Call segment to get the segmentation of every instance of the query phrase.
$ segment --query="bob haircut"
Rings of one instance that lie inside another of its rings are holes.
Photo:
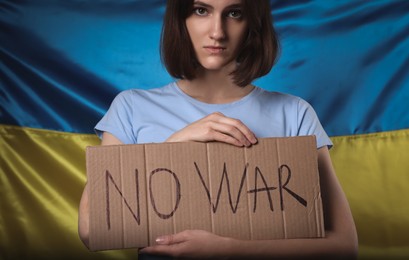
[[[271,9],[268,0],[242,0],[242,8],[244,17],[247,21],[247,36],[245,36],[238,53],[236,69],[231,73],[234,83],[239,86],[243,87],[249,84],[255,79],[265,75],[270,72],[277,59],[279,48],[278,38],[272,24]],[[193,13],[193,8],[194,0],[167,0],[167,5],[162,28],[160,52],[161,58],[169,74],[175,78],[193,80],[196,76],[196,70],[200,65],[197,59],[186,25],[186,19]]]

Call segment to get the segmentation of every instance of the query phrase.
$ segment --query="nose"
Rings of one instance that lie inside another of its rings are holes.
[[[222,16],[221,15],[217,15],[215,14],[212,18],[212,23],[210,31],[210,37],[211,39],[219,41],[224,39],[226,38],[225,27],[224,21]]]

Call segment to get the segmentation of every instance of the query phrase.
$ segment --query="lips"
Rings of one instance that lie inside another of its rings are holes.
[[[223,52],[226,48],[222,46],[204,46],[204,49],[211,54],[219,54],[223,53]]]

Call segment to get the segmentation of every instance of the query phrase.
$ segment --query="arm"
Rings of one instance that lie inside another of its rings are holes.
[[[84,188],[80,202],[79,208],[78,225],[78,231],[80,238],[84,244],[88,247],[89,247],[89,216],[88,193],[89,187],[88,189],[88,184],[86,183]],[[102,145],[111,145],[122,144],[122,142],[114,136],[108,132],[104,132],[102,138],[101,146]]]
[[[355,227],[349,205],[335,174],[327,147],[324,147],[318,150],[318,159],[325,220],[326,237],[319,239],[294,239],[272,240],[240,240],[218,236],[205,231],[194,230],[190,231],[186,231],[173,235],[164,236],[157,239],[158,245],[143,249],[142,252],[162,254],[177,256],[190,256],[202,258],[218,258],[222,257],[233,258],[256,259],[266,258],[273,259],[285,259],[289,258],[314,259],[353,259],[357,257],[357,236]]]

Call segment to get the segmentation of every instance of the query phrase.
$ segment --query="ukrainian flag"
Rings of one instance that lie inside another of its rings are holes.
[[[123,89],[160,87],[171,80],[160,63],[158,45],[165,0],[66,1],[62,0],[13,1],[2,0],[0,6],[0,259],[77,258],[116,259],[136,257],[136,250],[129,250],[89,253],[77,236],[77,216],[79,201],[86,178],[84,148],[89,145],[96,145],[100,142],[93,133],[93,127],[105,112],[116,94]],[[334,144],[331,154],[338,176],[350,202],[359,235],[360,259],[409,259],[409,102],[409,1],[399,0],[333,0],[289,1],[271,0],[276,27],[282,41],[282,51],[279,63],[268,76],[255,82],[260,87],[301,96],[312,104]]]

